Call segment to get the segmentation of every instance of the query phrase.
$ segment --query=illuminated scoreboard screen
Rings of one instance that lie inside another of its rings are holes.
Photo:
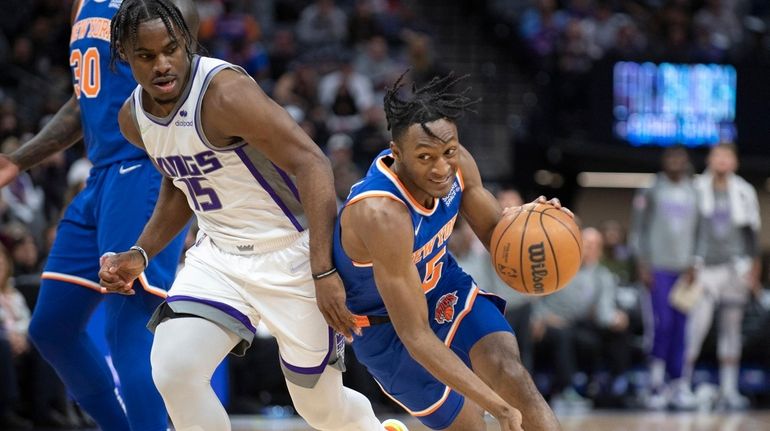
[[[613,136],[634,146],[656,145],[661,146],[680,144],[692,147],[714,144],[723,140],[735,141],[736,137],[736,110],[737,76],[736,69],[730,65],[708,64],[691,64],[618,62],[614,65],[612,82],[613,88]]]

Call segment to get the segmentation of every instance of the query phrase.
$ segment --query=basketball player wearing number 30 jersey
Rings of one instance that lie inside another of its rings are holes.
[[[55,240],[42,276],[41,288],[30,326],[31,339],[46,360],[52,364],[74,398],[96,421],[101,429],[113,431],[164,431],[168,428],[167,415],[161,398],[152,381],[149,358],[152,336],[144,326],[171,284],[183,245],[184,231],[151,262],[140,278],[136,296],[105,295],[98,283],[99,258],[103,253],[130,247],[152,212],[158,195],[161,178],[145,154],[128,143],[119,132],[117,112],[136,84],[126,65],[110,71],[110,21],[120,5],[121,0],[80,0],[74,2],[72,31],[69,46],[69,63],[72,73],[74,94],[40,133],[12,155],[0,157],[0,186],[7,184],[20,170],[24,170],[83,139],[88,157],[93,164],[86,186],[72,201],[59,224]],[[110,366],[84,330],[95,308],[104,301],[108,323],[105,330],[112,363],[121,383],[120,390],[116,387]],[[192,27],[197,28],[197,17],[193,1],[177,1],[186,10],[186,18]]]

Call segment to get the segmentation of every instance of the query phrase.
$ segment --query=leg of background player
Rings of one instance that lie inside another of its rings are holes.
[[[715,299],[706,292],[691,310],[688,318],[686,334],[686,353],[682,379],[688,388],[692,386],[692,376],[695,362],[699,356],[704,340],[708,333],[712,323],[715,304]]]
[[[218,431],[231,429],[228,415],[210,384],[212,374],[228,353],[241,340],[237,335],[217,324],[202,318],[193,317],[171,319],[161,323],[156,329],[151,353],[152,373],[154,381],[164,400],[176,430],[181,431]]]
[[[161,303],[162,298],[138,289],[135,296],[110,295],[106,298],[107,314],[110,318],[106,324],[107,340],[111,354],[113,364],[121,380],[121,394],[123,398],[132,431],[165,431],[168,427],[167,413],[160,395],[153,382],[150,361],[150,355],[153,339],[152,333],[146,328],[146,324],[155,308]]]
[[[113,431],[126,431],[130,429],[125,413],[117,395],[113,377],[105,359],[95,346],[86,333],[86,325],[94,309],[103,298],[102,294],[84,287],[49,279],[43,279],[39,296],[29,328],[30,337],[43,357],[54,367],[74,398],[96,421],[102,429]]]

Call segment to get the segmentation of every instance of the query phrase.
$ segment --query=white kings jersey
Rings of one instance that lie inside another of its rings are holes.
[[[132,110],[147,153],[162,173],[173,181],[174,185],[186,194],[189,206],[195,211],[201,232],[209,236],[214,243],[237,252],[254,252],[282,247],[297,238],[307,225],[297,189],[292,178],[252,146],[241,140],[224,147],[215,147],[209,142],[202,129],[201,106],[208,85],[217,73],[228,68],[245,74],[241,68],[221,60],[194,55],[191,76],[175,107],[167,117],[161,119],[143,110],[141,86],[135,89],[131,97]]]

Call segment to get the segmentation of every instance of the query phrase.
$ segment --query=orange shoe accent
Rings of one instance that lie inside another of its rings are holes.
[[[405,424],[395,419],[386,419],[382,424],[386,431],[409,431]]]

